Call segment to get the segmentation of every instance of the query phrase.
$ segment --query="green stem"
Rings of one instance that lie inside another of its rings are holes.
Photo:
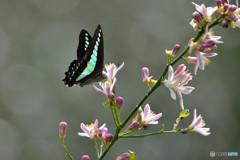
[[[117,118],[117,124],[119,127],[120,123],[120,117],[117,110],[116,105],[112,106],[115,107],[112,109],[114,109],[116,120]]]
[[[124,135],[118,137],[120,138],[143,138],[143,137],[155,135],[162,134],[177,133],[181,133],[181,131],[171,130],[173,131],[161,131],[150,133],[139,135]]]
[[[114,121],[116,128],[118,126],[115,114],[114,115],[113,107],[111,105],[110,107]]]
[[[108,148],[106,149],[100,157],[99,160],[102,160],[106,154],[110,149],[114,143],[118,140],[119,136],[118,135],[121,130],[127,123],[137,111],[138,109],[146,100],[158,87],[162,85],[161,80],[166,76],[168,69],[169,65],[173,65],[177,63],[188,51],[190,47],[186,47],[179,55],[175,60],[170,63],[167,64],[162,74],[155,85],[153,86],[141,100],[130,113],[119,127],[117,127],[112,141]],[[195,37],[193,41],[194,42],[196,42],[201,37],[204,32],[203,28],[202,30],[198,32],[198,33]],[[210,29],[216,25],[217,25],[220,19],[221,18],[218,18],[207,28]],[[159,132],[156,132],[144,135],[138,135],[141,136],[149,136],[155,133],[159,134],[163,134],[161,132],[165,133],[162,131]],[[176,131],[169,131],[169,133],[176,133]],[[130,138],[135,138],[133,137],[127,137]],[[123,138],[122,136],[121,138]],[[125,138],[127,138],[126,136]],[[116,125],[116,122],[115,123]]]
[[[94,140],[95,146],[97,152],[97,156],[99,159],[100,155],[99,152],[98,145],[96,141],[97,140]]]
[[[66,154],[71,160],[75,160],[74,159],[70,154],[68,151],[64,141],[64,138],[60,138],[62,139],[62,146],[66,152]]]

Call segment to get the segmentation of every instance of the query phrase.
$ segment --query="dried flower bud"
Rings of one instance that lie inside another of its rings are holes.
[[[67,123],[65,122],[60,122],[59,125],[59,137],[63,139],[64,138],[66,137]]]
[[[81,158],[81,160],[90,160],[90,157],[87,155],[83,155]]]
[[[137,121],[133,122],[133,123],[129,125],[128,129],[131,130],[137,129],[140,125],[141,124]]]
[[[187,134],[188,133],[188,129],[183,129],[182,132],[182,134]]]

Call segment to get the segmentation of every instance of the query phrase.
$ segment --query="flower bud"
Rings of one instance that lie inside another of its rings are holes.
[[[117,160],[129,160],[131,157],[129,153],[123,153],[121,156],[117,157]]]
[[[187,134],[188,133],[188,129],[183,129],[182,132],[182,134]]]
[[[232,21],[236,22],[238,19],[238,17],[234,14],[233,14],[229,16],[229,19]]]
[[[212,51],[210,52],[215,51],[217,50],[217,45],[214,45],[214,46],[207,48],[204,49],[204,52],[209,52]]]
[[[229,2],[226,0],[222,0],[223,5],[224,4]]]
[[[133,122],[133,123],[129,125],[128,129],[131,130],[137,129],[140,125],[141,124],[137,121]]]
[[[208,48],[212,47],[216,44],[211,40],[207,41],[206,43],[199,45],[197,45],[197,50],[199,51],[203,51]]]
[[[227,11],[229,7],[229,5],[228,4],[224,4],[224,10]]]
[[[222,24],[223,28],[227,29],[228,28],[228,24],[227,20],[224,19],[222,22]]]
[[[83,155],[81,158],[81,160],[90,160],[90,157],[87,155]]]
[[[105,141],[106,145],[110,145],[112,141],[113,137],[114,136],[110,133],[108,133],[105,137]]]
[[[230,5],[228,14],[233,14],[233,13],[237,8],[238,7],[234,5]]]
[[[172,52],[172,56],[175,56],[178,51],[179,51],[180,47],[180,45],[179,44],[175,44],[173,49]]]
[[[149,69],[147,67],[143,67],[141,71],[143,80],[142,81],[147,84],[148,82],[149,84],[149,80],[150,81],[152,77],[149,77]]]
[[[121,110],[122,108],[122,107],[124,100],[122,97],[117,97],[116,100],[116,105],[118,110]]]
[[[111,100],[114,100],[115,97],[114,92],[113,94],[112,92],[108,94],[108,98]]]
[[[195,23],[199,23],[198,24],[202,22],[203,18],[203,15],[199,12],[195,11],[192,15],[193,19],[197,22]]]
[[[221,18],[225,18],[226,15],[225,12],[221,12],[220,15]]]
[[[219,7],[221,6],[221,0],[215,0],[216,5]]]
[[[142,128],[145,130],[149,129],[148,128],[148,125],[144,125]]]
[[[63,139],[64,138],[66,137],[67,123],[65,122],[60,122],[59,125],[59,137]]]

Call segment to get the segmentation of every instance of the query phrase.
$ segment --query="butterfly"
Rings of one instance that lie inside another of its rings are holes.
[[[102,74],[103,68],[103,61],[104,57],[103,48],[103,35],[102,30],[100,25],[98,25],[92,38],[89,33],[85,30],[81,30],[80,34],[79,35],[79,42],[77,50],[77,59],[72,62],[71,63],[69,67],[67,72],[65,72],[65,77],[62,81],[69,87],[79,84],[82,87],[89,84],[105,80],[106,76],[103,72]]]

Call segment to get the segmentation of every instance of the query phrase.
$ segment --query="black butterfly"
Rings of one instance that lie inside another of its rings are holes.
[[[103,37],[102,30],[100,25],[99,24],[95,31],[93,38],[92,38],[86,30],[82,30],[80,33],[79,38],[79,42],[77,50],[77,60],[75,60],[71,63],[67,72],[65,72],[65,77],[63,80],[65,85],[67,85],[70,87],[74,85],[78,84],[82,87],[89,84],[104,80],[107,76],[102,73],[103,69],[103,61],[104,57],[103,48]]]

